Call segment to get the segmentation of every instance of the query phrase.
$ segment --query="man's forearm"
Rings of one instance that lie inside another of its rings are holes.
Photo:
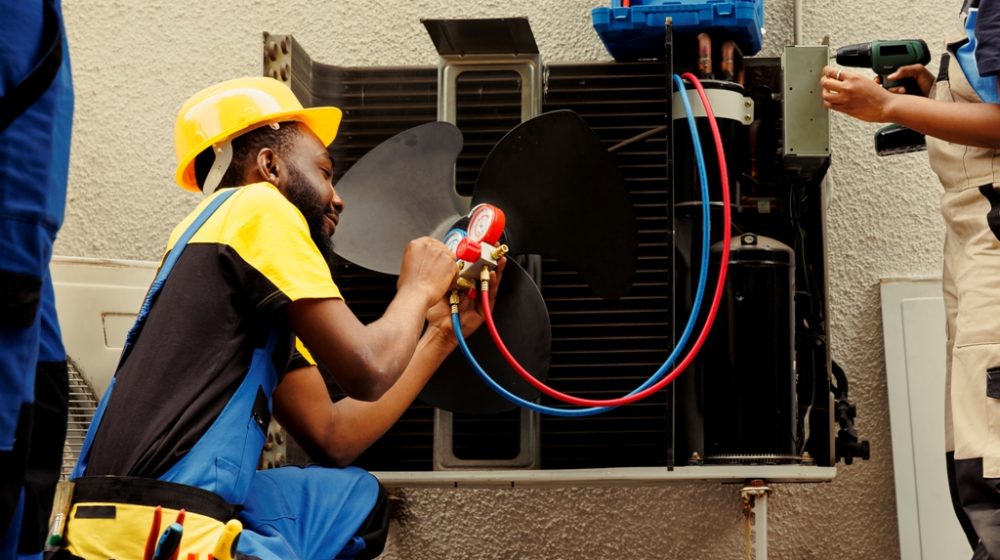
[[[366,326],[366,350],[369,354],[373,363],[377,364],[376,379],[371,380],[377,387],[377,393],[381,394],[390,388],[412,360],[419,345],[427,311],[427,307],[421,299],[399,294],[391,303],[382,317]]]
[[[299,300],[288,305],[288,316],[293,330],[318,359],[336,373],[338,383],[349,396],[370,401],[375,400],[391,387],[411,359],[424,325],[427,309],[426,297],[415,297],[411,294],[400,294],[394,300],[382,318],[368,325],[362,324],[341,299]]]
[[[366,402],[346,397],[334,403],[330,430],[324,435],[324,449],[332,461],[339,465],[345,465],[351,462],[389,429],[400,417],[419,394],[443,361],[454,348],[454,344],[446,341],[431,329],[420,340],[410,362],[394,385],[375,402]]]
[[[897,123],[936,138],[963,145],[991,148],[1000,148],[1000,105],[984,103],[949,103],[911,95],[893,95],[890,102],[885,105],[885,121]]]

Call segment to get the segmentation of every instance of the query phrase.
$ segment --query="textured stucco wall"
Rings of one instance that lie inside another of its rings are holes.
[[[423,17],[529,16],[545,61],[607,59],[589,23],[589,9],[599,4],[594,0],[532,0],[315,2],[189,1],[64,0],[76,85],[77,103],[67,221],[56,248],[57,254],[156,260],[169,230],[198,200],[173,185],[172,127],[175,110],[190,93],[224,78],[260,73],[260,32],[294,33],[312,55],[328,63],[360,65],[430,65],[436,58],[419,20]],[[831,176],[835,197],[829,211],[833,352],[850,375],[862,435],[872,440],[874,460],[843,469],[834,483],[808,486],[779,485],[771,504],[771,558],[792,560],[838,558],[895,558],[898,552],[878,289],[879,277],[935,274],[938,270],[941,228],[936,209],[938,188],[922,154],[877,159],[871,147],[872,126],[834,116],[834,163]],[[649,488],[407,490],[405,516],[394,528],[387,558],[741,558],[744,534],[736,487],[709,483],[681,483]],[[934,12],[939,0],[854,0],[835,2],[804,0],[804,40],[812,43],[829,34],[834,45],[876,38],[924,37],[938,50],[944,31]],[[792,37],[792,1],[770,0],[767,5],[766,55],[775,55]]]

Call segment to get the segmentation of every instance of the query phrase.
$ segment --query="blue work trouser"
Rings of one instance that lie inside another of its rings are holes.
[[[284,467],[275,469],[257,471],[254,475],[241,518],[245,529],[238,548],[241,553],[264,560],[352,558],[364,549],[365,543],[355,535],[375,505],[378,494],[378,482],[370,473],[355,467],[340,469],[316,467]]]
[[[43,94],[0,131],[0,554],[0,558],[11,558],[18,549],[24,558],[38,557],[55,481],[58,476],[65,433],[67,387],[64,350],[56,317],[48,266],[56,234],[63,220],[73,106],[72,85],[68,52],[63,32],[61,67]],[[0,0],[0,97],[5,97],[33,70],[45,48],[43,37],[47,22],[41,1]]]
[[[339,469],[287,467],[260,471],[256,469],[266,437],[266,420],[262,419],[261,399],[266,399],[268,412],[276,378],[270,354],[275,340],[273,336],[267,347],[255,351],[248,374],[218,418],[188,454],[162,476],[161,480],[197,486],[220,495],[230,503],[245,505],[240,517],[245,527],[238,546],[241,553],[264,560],[284,560],[333,558],[340,552],[358,545],[351,540],[375,504],[379,489],[377,480],[367,472],[356,468]]]
[[[158,479],[163,481],[194,486],[214,493],[229,503],[245,506],[239,517],[245,528],[239,542],[239,552],[263,560],[288,560],[343,557],[351,558],[364,547],[363,541],[354,536],[374,507],[379,494],[378,482],[372,475],[358,468],[337,469],[288,467],[258,471],[257,466],[266,437],[266,430],[271,408],[271,398],[277,379],[271,355],[278,336],[273,332],[265,347],[255,349],[247,375],[215,421],[186,455]],[[103,412],[114,391],[114,380],[99,406],[73,478],[84,476],[91,439],[103,417]]]

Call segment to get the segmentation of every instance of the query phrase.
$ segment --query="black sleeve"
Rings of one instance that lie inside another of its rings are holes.
[[[296,349],[293,346],[293,348],[286,371],[286,372],[298,369],[312,366],[313,364]]]
[[[983,76],[992,76],[1000,73],[1000,0],[980,0],[978,17],[976,22],[975,31],[977,43],[975,54],[979,73]]]

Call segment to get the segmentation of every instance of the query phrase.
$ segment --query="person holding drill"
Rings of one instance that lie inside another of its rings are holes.
[[[1000,71],[1000,0],[965,0],[958,15],[956,33],[948,38],[937,79],[921,64],[906,66],[886,77],[890,80],[915,79],[923,95],[902,95],[898,87],[891,91],[851,71],[827,67],[820,82],[826,107],[865,121],[895,123],[926,134],[930,163],[944,187],[940,208],[945,222],[943,289],[947,323],[947,351],[946,450],[953,502],[958,516],[974,550],[973,559],[1000,558],[1000,279],[1000,139],[1000,91],[996,77]]]
[[[164,260],[126,343],[117,372],[94,417],[73,476],[75,488],[59,558],[116,558],[205,557],[229,538],[239,559],[373,558],[381,552],[388,522],[385,493],[372,475],[349,464],[394,423],[457,344],[445,296],[457,278],[456,260],[441,241],[425,237],[410,242],[403,257],[396,295],[380,319],[364,326],[345,304],[329,269],[333,234],[345,209],[332,184],[334,163],[327,150],[338,129],[342,113],[335,107],[304,108],[290,90],[278,80],[261,77],[230,80],[196,93],[180,108],[176,123],[177,181],[184,189],[208,196],[171,234]],[[257,470],[271,411],[299,442],[328,465]],[[326,366],[348,398],[333,403],[310,353]],[[483,320],[467,298],[460,308],[466,336]],[[232,538],[233,527],[243,527],[238,540]]]

